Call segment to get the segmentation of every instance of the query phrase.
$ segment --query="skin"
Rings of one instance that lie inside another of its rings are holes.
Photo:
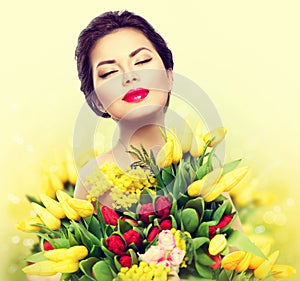
[[[98,98],[106,110],[117,123],[119,130],[119,139],[116,145],[112,150],[105,154],[101,155],[84,166],[80,172],[79,179],[76,184],[74,196],[82,199],[86,199],[87,192],[82,183],[88,174],[92,173],[94,165],[100,166],[106,162],[117,162],[119,166],[126,168],[134,159],[126,151],[131,144],[139,148],[141,143],[148,151],[153,150],[155,155],[165,142],[161,134],[160,128],[164,128],[164,108],[168,98],[168,94],[172,87],[172,69],[166,70],[162,60],[152,44],[142,32],[132,28],[121,28],[99,39],[91,50],[90,57],[90,63],[92,67],[93,75],[93,83]],[[149,89],[149,93],[145,99],[136,103],[129,103],[123,100],[124,95],[129,91],[137,88],[145,88]],[[151,88],[151,81],[159,81],[160,81],[159,87],[155,87]]]
[[[74,197],[86,199],[87,192],[82,183],[87,175],[91,174],[95,165],[100,166],[106,162],[115,162],[121,167],[126,167],[135,160],[125,151],[132,145],[139,148],[141,143],[148,151],[152,150],[156,154],[165,143],[161,134],[160,128],[164,128],[164,107],[167,101],[168,95],[172,87],[172,69],[165,70],[162,60],[152,44],[142,32],[132,28],[123,28],[115,31],[98,40],[92,49],[90,55],[90,62],[93,72],[93,84],[98,97],[105,109],[112,117],[116,121],[119,128],[119,139],[115,147],[110,151],[92,160],[81,169],[77,183],[75,188]],[[159,85],[155,85],[154,89],[150,88],[148,96],[143,100],[137,103],[129,103],[123,100],[124,95],[130,90],[141,87],[146,88],[151,85],[152,81],[159,81]],[[108,192],[102,196],[100,202],[109,205],[112,203]],[[238,217],[234,223],[233,227],[242,230],[241,222]],[[229,193],[224,193],[224,194],[232,203]],[[151,70],[149,73],[144,70]]]

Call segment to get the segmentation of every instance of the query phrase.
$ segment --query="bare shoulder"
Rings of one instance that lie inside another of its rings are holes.
[[[79,172],[74,192],[74,196],[75,198],[86,199],[86,195],[88,194],[87,189],[84,185],[85,180],[86,182],[86,177],[89,175],[94,172],[95,167],[99,167],[102,165],[106,162],[113,162],[113,158],[112,153],[109,152],[101,155],[91,160],[82,167]]]

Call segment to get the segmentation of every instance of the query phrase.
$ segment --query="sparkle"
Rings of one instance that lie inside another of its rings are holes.
[[[8,199],[11,203],[16,204],[16,205],[20,203],[20,198],[17,196],[11,193],[8,194]]]
[[[26,144],[26,151],[30,153],[34,152],[34,146],[32,144],[28,144],[27,146]]]
[[[292,198],[288,198],[286,201],[287,205],[290,206],[294,206],[295,204],[295,200]]]
[[[17,110],[17,106],[18,107],[16,103],[11,103],[10,108],[13,110]]]
[[[21,136],[15,135],[13,136],[12,137],[12,141],[20,145],[24,144],[24,140]]]
[[[264,233],[265,231],[265,226],[261,225],[257,226],[255,229],[255,233],[260,234]]]
[[[274,213],[272,211],[269,211],[265,212],[265,213],[263,217],[264,221],[268,224],[270,224],[274,223]]]
[[[15,273],[19,268],[17,264],[11,264],[8,268],[9,273]]]
[[[276,213],[280,213],[282,209],[281,208],[280,206],[274,206],[274,208],[273,208]]]
[[[12,243],[15,244],[19,244],[20,242],[20,237],[16,235],[17,236],[13,236],[11,239]]]
[[[33,246],[34,242],[34,240],[29,238],[23,240],[23,244],[25,247],[29,247]]]

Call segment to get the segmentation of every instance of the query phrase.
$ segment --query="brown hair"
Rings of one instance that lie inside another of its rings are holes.
[[[84,30],[80,33],[75,53],[75,57],[77,61],[78,76],[81,82],[81,90],[85,95],[88,103],[95,113],[104,117],[111,117],[108,113],[100,111],[93,101],[89,97],[94,90],[91,65],[90,66],[89,56],[92,48],[96,42],[101,38],[117,29],[122,28],[129,27],[137,29],[143,33],[153,45],[160,56],[162,60],[166,70],[172,68],[173,70],[173,59],[172,54],[165,41],[144,18],[128,11],[111,11],[102,14],[92,20]]]

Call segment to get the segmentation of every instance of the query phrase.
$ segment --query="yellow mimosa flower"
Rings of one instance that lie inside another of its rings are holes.
[[[59,202],[51,198],[45,194],[40,194],[40,198],[47,210],[51,213],[56,217],[60,219],[64,218],[65,216],[65,214]]]
[[[274,273],[271,275],[275,278],[287,278],[295,274],[296,274],[296,269],[293,267],[288,265],[274,264],[271,269]]]
[[[71,207],[80,215],[78,216],[85,217],[83,218],[91,216],[94,212],[94,208],[93,204],[85,200],[83,200],[75,198],[70,198],[68,202]]]
[[[234,270],[237,266],[243,259],[245,257],[246,253],[245,251],[234,251],[225,256],[222,260],[222,267],[226,270]]]
[[[43,224],[42,220],[38,217],[33,217],[35,218],[30,218],[19,221],[16,225],[16,228],[24,232],[35,232],[40,230],[40,227],[32,225],[35,224]]]
[[[227,239],[226,241],[225,235],[221,234],[216,234],[211,240],[209,244],[208,251],[213,256],[218,254],[224,250],[227,244]]]
[[[205,134],[203,137],[204,142],[207,143],[209,140],[210,142],[209,146],[212,147],[214,146],[223,140],[227,132],[227,129],[223,127],[219,127]]]
[[[174,144],[172,140],[168,139],[164,146],[162,148],[159,152],[156,159],[156,163],[159,168],[165,168],[169,167],[172,163],[173,159],[173,154]]]
[[[71,220],[80,220],[80,215],[70,206],[68,202],[72,197],[70,196],[65,192],[61,190],[58,190],[56,193],[56,195],[58,199],[61,204],[63,210],[67,217]]]
[[[49,276],[54,275],[59,271],[54,270],[53,265],[54,267],[55,262],[47,260],[43,261],[37,262],[36,263],[29,265],[23,268],[22,271],[26,274],[44,276]]]
[[[61,223],[60,219],[57,218],[45,208],[34,202],[31,203],[31,204],[35,212],[41,219],[46,226],[52,230],[60,229]]]

